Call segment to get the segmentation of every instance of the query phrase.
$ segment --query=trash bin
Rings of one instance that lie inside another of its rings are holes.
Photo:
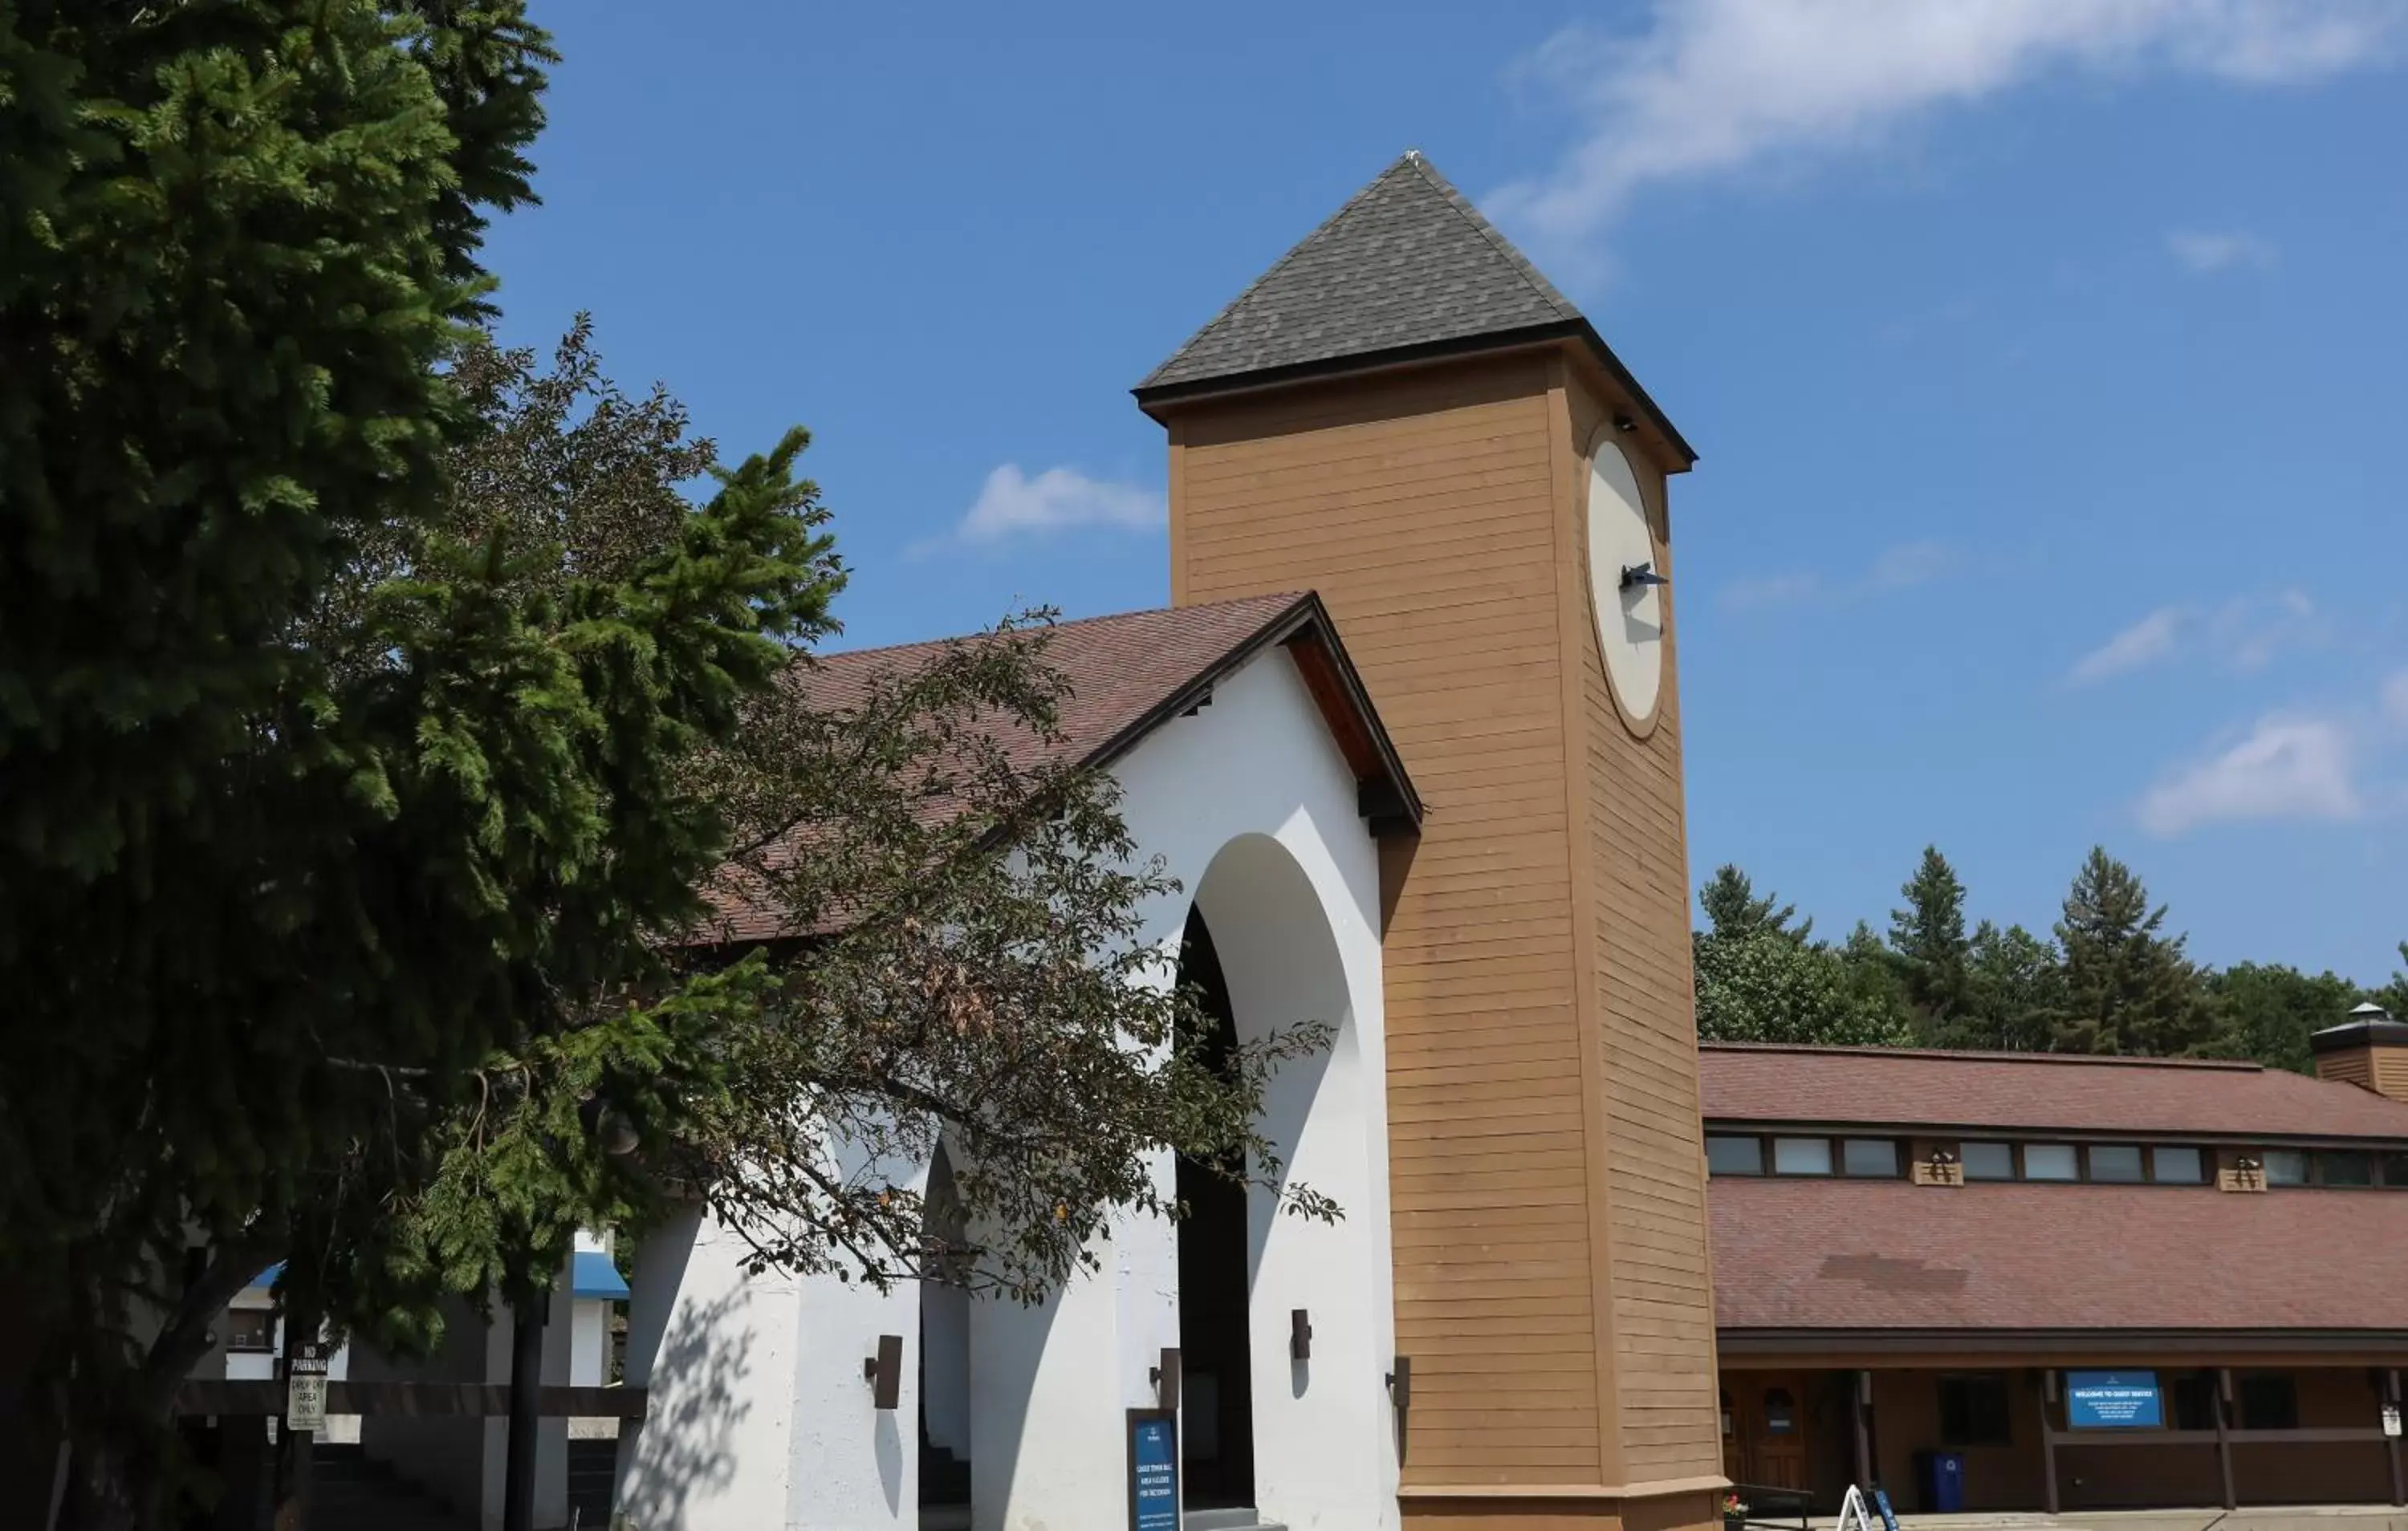
[[[1927,1513],[1959,1513],[1963,1507],[1963,1456],[1957,1452],[1924,1452],[1916,1454],[1915,1463],[1921,1509]]]

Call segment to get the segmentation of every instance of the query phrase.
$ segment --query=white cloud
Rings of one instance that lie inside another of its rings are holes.
[[[2179,608],[2169,607],[2154,610],[2077,661],[2068,677],[2075,684],[2088,684],[2146,665],[2172,655],[2186,617]]]
[[[1827,154],[1860,148],[1940,107],[1979,101],[2054,74],[2174,72],[2258,84],[2305,79],[2381,61],[2408,29],[2408,7],[2388,0],[1655,0],[1645,30],[1631,36],[1579,26],[1555,36],[1527,63],[1527,73],[1560,91],[1581,120],[1579,138],[1548,173],[1500,189],[1492,209],[1542,245],[1565,250],[1609,222],[1635,194],[1651,185],[1730,172],[1779,156]]]
[[[2282,819],[2351,820],[2365,808],[2355,779],[2357,749],[2350,728],[2340,719],[2276,714],[2260,720],[2246,737],[2217,754],[2168,773],[2143,794],[2137,813],[2143,828],[2158,836],[2175,836],[2208,823]]]
[[[2285,651],[2319,647],[2329,641],[2332,630],[2309,595],[2296,589],[2236,597],[2214,606],[2172,605],[2156,608],[2076,661],[2067,675],[2068,683],[2084,686],[2181,657],[2198,657],[2233,672],[2249,675],[2264,669]]]
[[[1881,551],[1863,573],[1835,583],[1815,571],[1797,570],[1735,579],[1722,588],[1719,600],[1727,608],[1741,610],[1799,605],[1819,600],[1848,601],[1925,585],[1954,572],[1963,562],[1958,551],[1934,540],[1899,544]]]
[[[975,502],[948,536],[913,544],[912,551],[924,552],[945,545],[992,546],[1018,538],[1090,528],[1145,533],[1162,527],[1167,518],[1166,499],[1160,492],[1135,485],[1094,479],[1070,466],[1053,466],[1030,478],[1017,464],[1006,463],[989,473]]]
[[[2279,260],[2279,250],[2270,240],[2247,232],[2172,231],[2166,236],[2167,246],[2176,260],[2194,273],[2207,275],[2243,267],[2264,269],[2272,267]]]

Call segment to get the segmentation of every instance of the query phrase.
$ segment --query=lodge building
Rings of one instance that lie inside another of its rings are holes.
[[[2399,1449],[2380,1422],[2408,1352],[2408,1306],[2392,1266],[2407,1244],[2408,1063],[2395,1027],[2323,1039],[2324,1082],[2242,1066],[1698,1047],[1696,1043],[1670,483],[1695,461],[1687,442],[1582,313],[1417,153],[1406,153],[1282,257],[1136,387],[1167,443],[1170,606],[1060,625],[1048,654],[1069,684],[1057,737],[1004,741],[1109,775],[1137,853],[1179,880],[1136,913],[1158,980],[1195,984],[1226,1037],[1320,1021],[1333,1044],[1273,1080],[1260,1129],[1286,1168],[1345,1209],[1337,1223],[1278,1216],[1275,1190],[1193,1197],[1189,1217],[1120,1217],[1085,1269],[1039,1305],[975,1301],[938,1279],[889,1288],[755,1269],[749,1242],[691,1205],[635,1251],[608,1510],[626,1530],[1229,1531],[1238,1527],[1705,1531],[1732,1481],[1800,1491],[1828,1507],[1847,1481],[1907,1485],[1924,1453],[1950,1453],[1972,1507],[2399,1497]],[[439,1356],[345,1385],[367,1465],[443,1507],[446,1529],[497,1526],[503,1437],[485,1409],[512,1348],[463,1330]],[[946,1135],[924,1163],[887,1166],[841,1138],[825,1144],[832,1176],[886,1175],[940,1209],[965,1147]],[[935,655],[921,645],[823,657],[809,684],[867,689]],[[538,1524],[567,1520],[565,1420],[542,1438]],[[718,937],[732,948],[793,936],[777,909],[727,908]],[[1190,1172],[1162,1152],[1145,1167],[1165,1200],[1187,1195]],[[220,1415],[238,1402],[223,1381],[185,1408]]]
[[[2408,1341],[2408,1028],[2377,1015],[2316,1035],[2317,1080],[2243,1063],[1707,1044],[1700,1048],[1705,1152],[1710,1168],[1724,1465],[1734,1483],[1805,1491],[1818,1508],[1835,1509],[1848,1483],[1885,1483],[1900,1510],[2064,1510],[2145,1507],[2403,1503],[2398,1405]]]

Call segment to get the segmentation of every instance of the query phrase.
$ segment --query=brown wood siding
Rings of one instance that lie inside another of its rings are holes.
[[[1598,1381],[1609,1350],[1593,1253],[1599,1175],[1583,1079],[1555,524],[1557,478],[1543,355],[1534,353],[1234,401],[1185,412],[1172,421],[1173,591],[1185,603],[1312,587],[1320,593],[1428,808],[1422,838],[1397,895],[1385,936],[1386,1016],[1398,1345],[1415,1364],[1406,1484],[1591,1486],[1605,1482]]]
[[[1594,962],[1600,982],[1611,1218],[1611,1276],[1625,1478],[1634,1482],[1717,1473],[1721,1459],[1695,1021],[1677,660],[1677,608],[1682,589],[1670,546],[1665,476],[1640,452],[1629,458],[1655,526],[1658,569],[1674,579],[1665,590],[1664,677],[1655,716],[1634,730],[1615,703],[1604,668],[1584,576],[1572,586],[1584,694]],[[1567,366],[1557,384],[1575,456],[1570,465],[1574,567],[1586,570],[1588,448],[1614,410]]]
[[[2369,1090],[2374,1089],[2372,1050],[2357,1048],[2320,1054],[2315,1060],[2315,1072],[2320,1079],[2357,1085]]]

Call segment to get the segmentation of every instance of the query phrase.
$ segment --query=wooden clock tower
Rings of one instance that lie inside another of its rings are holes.
[[[1688,890],[1666,487],[1694,453],[1576,308],[1417,153],[1407,153],[1269,269],[1135,390],[1141,408],[1167,427],[1174,604],[1312,588],[1326,603],[1427,805],[1424,832],[1384,867],[1388,1091],[1398,1347],[1413,1364],[1401,1510],[1416,1526],[1695,1526],[1718,1519],[1721,1464],[1689,947]]]

